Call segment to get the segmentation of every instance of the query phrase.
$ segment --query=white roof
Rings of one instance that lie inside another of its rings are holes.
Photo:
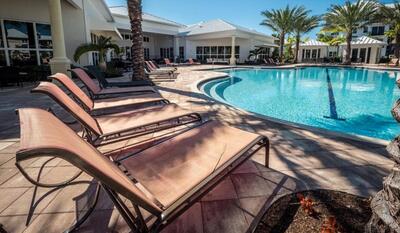
[[[384,45],[387,43],[371,38],[366,36],[362,36],[362,37],[357,38],[353,40],[352,40],[351,44],[354,45]],[[346,43],[342,43],[341,45],[346,45]]]
[[[323,42],[319,41],[312,39],[314,40],[310,40],[306,42],[300,44],[300,46],[304,47],[311,46],[328,46],[328,44]]]
[[[145,21],[150,21],[158,23],[170,25],[180,27],[185,27],[185,25],[179,23],[163,18],[151,14],[145,13],[143,11],[142,18]],[[114,7],[109,7],[110,10],[113,15],[123,16],[125,17],[129,17],[128,14],[128,10],[126,6],[112,6]]]
[[[203,21],[193,25],[190,25],[185,28],[180,29],[180,34],[189,36],[194,35],[198,35],[202,34],[219,32],[226,31],[231,31],[236,30],[252,34],[258,35],[260,36],[273,38],[273,37],[259,32],[255,30],[253,30],[237,25],[231,23],[221,19],[214,19],[216,20]]]

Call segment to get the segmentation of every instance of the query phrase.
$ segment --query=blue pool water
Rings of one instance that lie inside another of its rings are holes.
[[[394,102],[400,97],[400,92],[395,84],[396,78],[400,78],[399,72],[362,69],[322,67],[306,67],[308,68],[285,69],[254,69],[226,71],[231,77],[208,82],[202,86],[204,92],[213,98],[252,112],[283,120],[341,132],[389,140],[400,133],[400,126],[392,117],[390,111]]]

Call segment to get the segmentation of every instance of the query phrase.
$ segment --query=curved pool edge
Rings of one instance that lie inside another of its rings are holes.
[[[252,115],[258,118],[291,127],[295,128],[308,130],[320,133],[331,135],[337,137],[341,137],[350,139],[378,144],[385,146],[391,141],[389,140],[385,140],[361,135],[349,134],[317,127],[307,125],[299,123],[296,123],[264,115],[243,109],[233,105],[227,102],[220,101],[208,95],[201,90],[201,86],[210,81],[227,78],[227,77],[231,77],[228,74],[220,72],[214,72],[220,74],[219,76],[211,77],[200,79],[191,85],[190,86],[191,91],[202,94],[206,96],[216,102],[220,104],[226,105],[235,109],[235,110],[243,112],[247,114]]]

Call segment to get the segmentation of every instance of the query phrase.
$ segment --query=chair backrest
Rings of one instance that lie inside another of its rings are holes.
[[[94,103],[87,94],[83,92],[75,82],[66,75],[62,73],[57,73],[48,77],[56,80],[63,85],[83,104],[91,111],[92,109],[93,111]]]
[[[145,62],[145,67],[150,71],[156,70],[152,67],[151,62],[147,61],[146,61]]]
[[[85,66],[85,70],[92,78],[96,78],[99,82],[103,88],[107,88],[109,85],[109,84],[103,73],[99,67],[97,66],[91,65],[89,66]]]
[[[20,148],[16,154],[17,159],[21,160],[41,156],[55,156],[64,159],[93,177],[101,183],[152,213],[158,215],[161,213],[161,209],[144,194],[114,163],[92,146],[81,138],[72,130],[64,124],[52,114],[42,109],[26,108],[18,110],[20,121],[21,134],[20,141]]]
[[[390,61],[391,64],[396,64],[399,59],[395,58],[392,58]]]
[[[159,67],[156,66],[153,61],[148,61],[149,65],[153,70],[157,70]]]
[[[168,65],[171,64],[170,60],[168,58],[164,58],[165,65],[166,64]]]
[[[190,58],[188,59],[189,63],[190,64],[194,64],[194,62],[192,58]]]
[[[99,136],[103,134],[96,120],[83,109],[55,84],[50,82],[41,82],[38,86],[31,90],[32,93],[42,93],[48,95],[68,112],[82,124],[85,128],[89,130],[96,135]]]
[[[71,69],[71,72],[84,83],[84,85],[88,88],[89,92],[90,92],[96,95],[96,94],[100,93],[101,89],[99,85],[97,85],[83,69],[79,68],[73,68],[75,69]]]

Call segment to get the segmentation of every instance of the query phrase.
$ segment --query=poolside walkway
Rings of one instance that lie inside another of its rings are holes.
[[[213,101],[202,94],[194,91],[194,83],[201,79],[217,77],[222,74],[214,71],[193,71],[193,69],[211,68],[213,66],[179,67],[180,74],[177,81],[161,83],[159,89],[163,96],[187,109],[207,113],[210,119],[219,119],[230,125],[267,136],[271,139],[270,168],[264,168],[262,152],[254,156],[253,161],[247,162],[229,176],[212,191],[162,232],[191,232],[224,233],[245,232],[257,225],[263,213],[279,196],[299,190],[320,188],[340,190],[358,195],[369,196],[381,189],[383,177],[389,173],[393,163],[388,158],[383,144],[350,139],[318,131],[307,130],[268,121]],[[84,209],[86,201],[94,191],[95,183],[85,174],[80,177],[78,183],[59,189],[34,188],[15,168],[15,152],[18,148],[18,122],[13,110],[20,107],[48,107],[54,105],[51,100],[43,96],[29,94],[30,87],[0,90],[0,222],[7,232],[61,232],[74,222]],[[129,232],[128,228],[108,198],[103,192],[99,203],[95,212],[80,230],[80,232]],[[58,160],[50,160],[41,172],[43,180],[50,181],[60,180],[68,174],[73,174],[76,169],[68,163]],[[38,174],[45,159],[37,159],[25,165],[26,170],[34,176]]]

